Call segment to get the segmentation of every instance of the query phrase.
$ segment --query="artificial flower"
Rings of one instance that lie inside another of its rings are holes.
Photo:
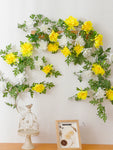
[[[58,38],[59,46],[63,46],[61,47],[66,46],[67,46],[67,42],[71,43],[72,41],[72,40],[64,35],[62,35],[62,36],[59,40]]]
[[[71,55],[71,53],[69,49],[65,46],[61,51],[66,58],[68,56]]]
[[[21,45],[21,50],[20,50],[22,54],[24,57],[28,57],[32,55],[33,51],[33,47],[31,43],[25,42],[25,43]]]
[[[77,45],[84,46],[85,44],[85,43],[84,39],[80,36],[78,36],[75,41],[75,45]]]
[[[25,82],[26,75],[25,77],[25,72],[21,73],[16,76],[16,80],[14,80],[14,84],[21,84],[19,85],[23,84],[24,80]]]
[[[82,25],[82,30],[86,31],[86,33],[87,33],[93,29],[92,22],[91,21],[87,21],[83,23],[85,24]]]
[[[47,49],[47,43],[48,45],[47,41],[41,40],[40,42],[39,40],[39,45],[40,45],[37,50],[44,51],[48,50]]]
[[[92,78],[93,76],[93,74],[91,70],[85,70],[84,72],[83,70],[82,77],[82,78],[85,77],[85,79],[89,79],[88,80]]]
[[[14,53],[10,53],[6,55],[5,56],[5,60],[8,64],[12,64],[16,62],[17,58],[16,55],[12,54]]]
[[[97,99],[103,98],[105,95],[105,91],[100,87],[99,87],[95,96],[96,96]]]
[[[83,51],[83,55],[85,58],[89,58],[87,57],[91,56],[91,52],[92,48],[84,48]]]
[[[94,57],[90,55],[90,57],[86,57],[88,61],[90,61],[92,64],[95,63],[96,59],[97,61],[97,56]]]
[[[74,48],[74,49],[76,53],[77,58],[78,56],[82,51],[84,47],[79,45],[76,45]]]
[[[53,71],[52,65],[47,65],[43,67],[42,71],[46,74],[50,73],[51,71],[52,69]]]
[[[71,29],[75,30],[75,28],[74,27],[79,25],[79,23],[76,18],[75,18],[71,16],[70,16],[63,22],[67,23],[65,24],[68,25],[68,30],[72,30]]]
[[[109,63],[112,63],[113,61],[113,53],[111,53],[108,57],[107,55],[107,59]]]
[[[54,31],[53,29],[49,36],[50,41],[53,42],[57,42],[57,39],[59,35],[58,33],[54,32]]]
[[[57,42],[55,43],[49,43],[48,46],[48,51],[53,52],[57,52],[59,48],[59,43]]]
[[[31,20],[30,18],[28,21],[27,19],[26,26],[27,27],[26,30],[29,31],[30,31],[34,29],[33,22],[32,18]]]
[[[6,82],[4,81],[0,81],[0,91],[3,92],[5,91],[6,87]]]
[[[77,92],[77,96],[80,100],[81,99],[85,100],[87,97],[88,92],[87,91],[83,91],[81,90],[78,94]]]
[[[106,94],[107,98],[111,100],[112,102],[113,98],[113,90],[112,89],[108,89],[110,90],[106,91]]]
[[[41,68],[39,67],[44,65],[44,64],[42,59],[40,58],[37,59],[39,60],[35,60],[34,63],[34,64],[36,68]]]
[[[92,70],[95,74],[96,75],[100,74],[103,75],[104,75],[105,71],[101,66],[97,64],[93,64],[92,66]]]
[[[94,44],[96,48],[99,48],[99,46],[103,45],[102,39],[103,41],[103,36],[100,34],[96,36],[95,39],[95,43]]]
[[[50,30],[49,29],[51,26],[51,24],[41,24],[43,25],[39,26],[40,31],[46,33],[46,34],[50,34]]]
[[[42,93],[44,91],[45,87],[43,84],[36,84],[33,88],[32,86],[32,90],[33,90],[37,92]]]

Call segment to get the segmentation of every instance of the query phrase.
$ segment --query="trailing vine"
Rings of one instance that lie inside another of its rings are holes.
[[[5,81],[4,76],[5,75],[1,75],[1,82],[4,86],[4,90],[2,87],[3,97],[7,97],[8,93],[12,97],[17,98],[18,94],[26,90],[27,89],[29,93],[30,91],[32,98],[35,91],[41,94],[45,94],[47,89],[51,89],[55,85],[51,82],[47,82],[43,81],[39,83],[33,83],[30,86],[27,82],[29,79],[26,78],[26,69],[28,68],[32,70],[38,68],[44,73],[47,78],[52,76],[56,77],[61,76],[60,72],[55,70],[53,64],[48,63],[44,55],[42,58],[35,53],[34,52],[38,51],[38,53],[47,51],[49,53],[55,54],[61,52],[65,57],[65,61],[69,66],[72,62],[75,65],[80,65],[83,67],[78,72],[74,72],[80,82],[87,81],[87,87],[83,89],[79,87],[76,88],[76,94],[70,98],[78,101],[85,100],[89,98],[90,103],[97,106],[97,114],[100,118],[104,120],[104,123],[107,119],[107,114],[106,116],[105,106],[103,105],[103,101],[108,99],[113,105],[113,88],[109,79],[111,72],[111,65],[113,61],[113,54],[110,53],[110,47],[105,50],[103,48],[103,41],[102,43],[103,36],[95,30],[91,21],[86,21],[84,22],[75,18],[71,16],[65,20],[61,19],[57,21],[53,21],[46,17],[40,14],[36,15],[32,14],[30,17],[31,20],[30,23],[26,21],[22,24],[18,24],[18,27],[27,33],[26,38],[27,38],[26,42],[20,42],[20,49],[14,52],[11,45],[6,46],[6,49],[0,51],[0,54],[4,61],[13,67],[13,71],[14,75],[21,78],[21,82],[17,82],[16,84],[13,84],[8,81]],[[16,106],[9,103],[6,103],[11,106],[16,107]]]

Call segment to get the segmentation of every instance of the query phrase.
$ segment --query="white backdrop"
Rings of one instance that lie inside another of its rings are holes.
[[[40,135],[33,138],[33,142],[42,143],[56,143],[56,139],[55,120],[78,119],[80,123],[80,131],[81,135],[82,143],[93,144],[113,144],[113,107],[109,102],[105,102],[106,107],[108,116],[107,122],[105,123],[96,116],[96,107],[94,107],[87,102],[79,102],[69,101],[67,97],[74,95],[76,87],[79,83],[73,73],[75,69],[72,64],[69,68],[64,61],[65,57],[60,54],[54,55],[46,55],[50,60],[63,75],[63,76],[56,79],[54,78],[50,78],[49,81],[53,81],[57,86],[45,95],[38,95],[34,98],[35,104],[34,108],[37,110],[38,118],[40,126]],[[104,48],[113,47],[113,0],[0,0],[0,49],[5,48],[6,44],[13,43],[19,45],[19,41],[25,40],[24,34],[21,30],[17,29],[17,23],[22,23],[30,14],[35,13],[40,13],[52,19],[64,18],[64,19],[71,15],[77,18],[82,19],[89,20],[93,22],[95,28],[99,33],[103,34],[104,40]],[[0,95],[0,142],[18,142],[16,143],[23,142],[24,138],[17,135],[18,123],[18,113],[4,104],[4,99]],[[0,58],[0,70],[10,74],[10,70],[4,62]],[[33,73],[33,80],[38,80],[38,76],[37,78]]]

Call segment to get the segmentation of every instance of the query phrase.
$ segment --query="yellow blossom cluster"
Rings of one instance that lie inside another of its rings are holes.
[[[32,90],[33,90],[37,92],[42,93],[44,91],[45,87],[43,84],[36,84],[33,88],[32,86]]]
[[[83,23],[85,24],[82,25],[82,30],[86,31],[86,33],[87,33],[93,29],[92,22],[91,21],[87,21]]]
[[[103,75],[104,75],[105,71],[101,66],[97,64],[93,64],[92,66],[92,70],[95,74],[96,75],[100,74]]]
[[[42,71],[46,74],[50,73],[53,69],[52,66],[53,65],[47,65],[43,67]]]
[[[54,32],[54,31],[53,29],[49,36],[50,41],[53,42],[57,42],[57,39],[59,35],[58,33]]]
[[[76,53],[77,58],[78,56],[82,51],[84,47],[79,45],[76,45],[74,48],[74,49]]]
[[[61,51],[61,54],[62,52],[65,57],[66,57],[70,55],[71,55],[71,53],[69,49],[65,46]]]
[[[75,30],[75,28],[74,27],[79,25],[79,23],[76,18],[75,18],[71,16],[70,16],[64,21],[68,26],[68,30],[72,30],[71,29]]]
[[[94,44],[96,48],[99,48],[99,46],[103,45],[102,39],[103,41],[103,36],[100,34],[96,36],[95,39],[95,43]]]
[[[21,50],[20,50],[22,54],[24,57],[28,57],[32,55],[33,51],[33,47],[31,43],[25,42],[27,43],[22,44],[21,46]]]
[[[112,89],[108,89],[110,90],[106,91],[106,94],[107,98],[111,100],[112,102],[113,98],[113,90]]]
[[[16,62],[17,58],[13,53],[10,53],[5,56],[5,60],[8,64],[12,64]]]
[[[59,43],[57,42],[55,43],[49,43],[48,46],[48,51],[53,52],[57,52],[59,48]]]
[[[81,90],[78,94],[77,92],[77,96],[80,100],[81,99],[85,100],[87,98],[88,92],[87,91],[83,91]]]

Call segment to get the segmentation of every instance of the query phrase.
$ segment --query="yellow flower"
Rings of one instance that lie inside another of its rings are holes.
[[[73,29],[74,30],[75,30],[74,26],[78,26],[79,24],[79,23],[76,18],[75,18],[71,16],[69,16],[64,22],[69,26],[68,29],[69,30]]]
[[[87,21],[83,23],[85,24],[82,25],[82,30],[86,31],[87,33],[91,30],[93,29],[92,22],[91,21]]]
[[[33,52],[32,53],[33,48],[32,44],[31,44],[27,42],[21,45],[21,50],[19,51],[21,51],[23,56],[26,57],[27,57],[31,56]]]
[[[59,34],[54,32],[54,31],[53,29],[49,36],[50,41],[53,42],[57,42],[57,38],[59,35]]]
[[[51,71],[52,69],[53,71],[52,65],[47,65],[43,67],[42,71],[46,74],[50,73]]]
[[[105,71],[101,66],[97,64],[93,64],[92,66],[92,70],[97,76],[99,74],[104,75]]]
[[[113,98],[113,90],[109,89],[110,90],[106,91],[106,94],[107,98],[111,100],[112,102]]]
[[[99,48],[100,45],[103,45],[102,39],[103,41],[103,36],[100,34],[96,36],[95,39],[95,43],[94,44],[96,48]]]
[[[79,45],[77,45],[74,47],[75,53],[76,51],[76,56],[78,56],[82,51],[84,47]]]
[[[81,92],[77,93],[77,97],[80,99],[81,99],[85,100],[87,97],[88,92],[86,91],[79,91]]]
[[[59,48],[59,43],[58,42],[56,43],[49,43],[48,46],[48,51],[53,52],[57,52]]]
[[[17,58],[16,57],[13,53],[10,53],[5,56],[5,60],[8,64],[12,64],[16,62]]]
[[[33,88],[32,86],[32,90],[33,90],[37,92],[42,93],[44,91],[45,87],[43,84],[36,84]]]
[[[69,49],[65,46],[61,51],[66,58],[68,56],[71,55],[71,53]]]

